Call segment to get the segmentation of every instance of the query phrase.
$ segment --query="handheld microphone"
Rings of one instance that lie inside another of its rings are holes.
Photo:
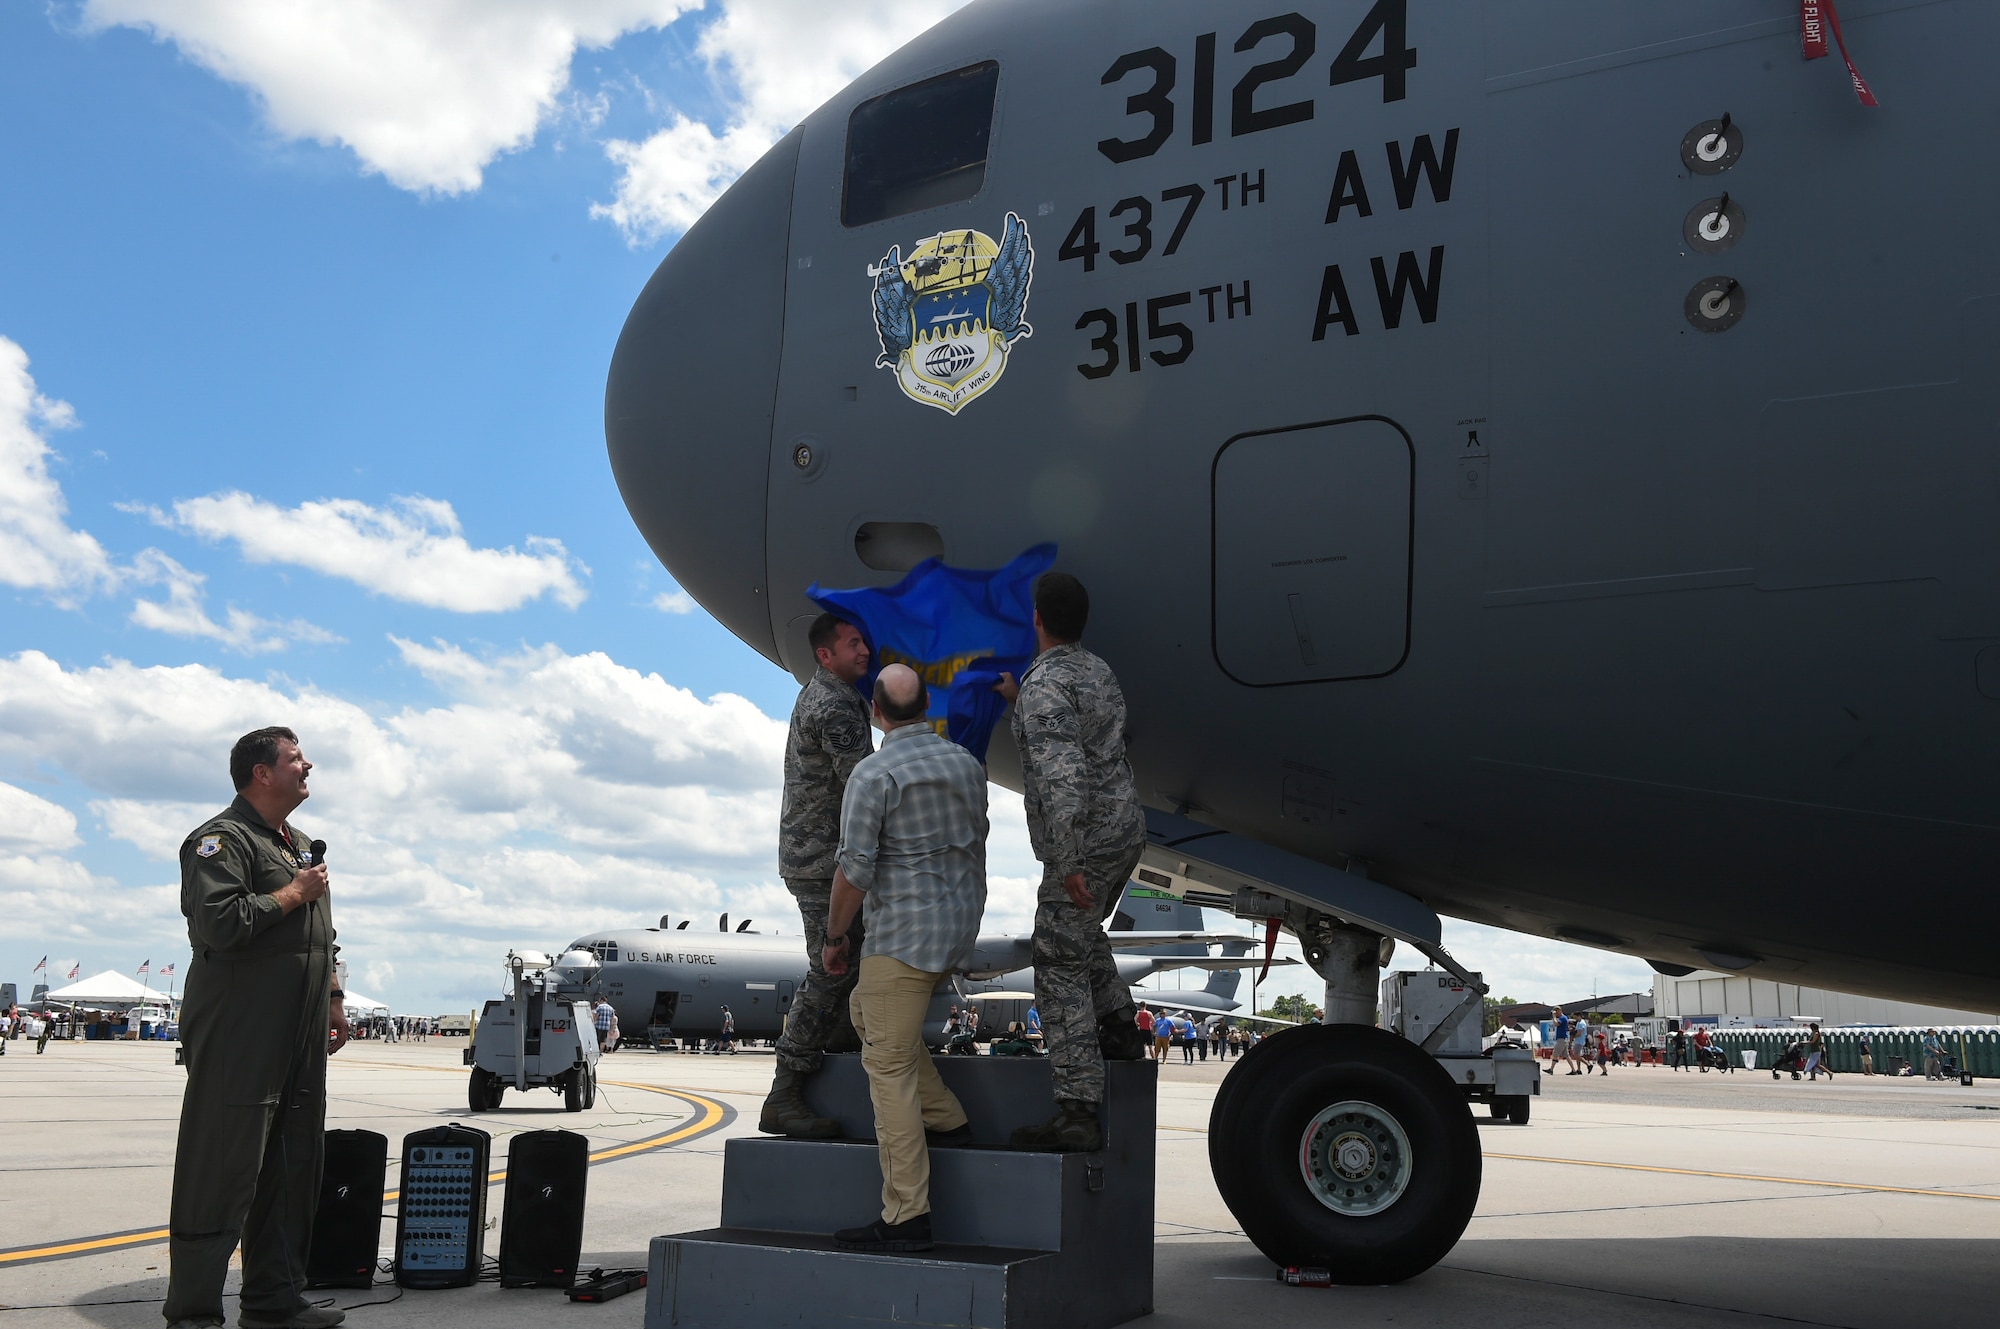
[[[319,839],[315,839],[310,843],[309,848],[313,863],[317,865],[324,864],[327,850],[326,841]]]

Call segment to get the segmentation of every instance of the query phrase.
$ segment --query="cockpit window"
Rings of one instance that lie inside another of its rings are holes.
[[[862,103],[851,113],[847,143],[842,210],[842,223],[849,228],[972,198],[983,185],[998,77],[998,63],[988,61],[896,90]]]
[[[590,951],[602,962],[616,962],[619,958],[618,944],[614,941],[603,940],[591,942],[584,948]]]

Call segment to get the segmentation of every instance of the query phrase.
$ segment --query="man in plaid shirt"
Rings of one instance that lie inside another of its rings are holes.
[[[986,899],[987,790],[984,768],[970,753],[937,733],[926,719],[930,699],[920,677],[905,665],[890,665],[879,674],[874,691],[874,723],[886,732],[881,748],[857,764],[846,786],[823,960],[828,974],[844,974],[850,965],[848,932],[866,898],[866,931],[850,1006],[870,1084],[883,1182],[881,1220],[834,1234],[842,1247],[873,1251],[918,1251],[931,1248],[928,1144],[963,1144],[971,1136],[966,1113],[939,1077],[923,1040],[923,1023],[937,986],[972,955]]]

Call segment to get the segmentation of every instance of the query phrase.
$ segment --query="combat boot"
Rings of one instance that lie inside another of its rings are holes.
[[[838,1122],[814,1114],[802,1095],[804,1074],[780,1064],[776,1069],[772,1087],[761,1108],[758,1127],[762,1133],[809,1139],[835,1139],[840,1137]]]
[[[1009,1147],[1014,1150],[1044,1152],[1093,1152],[1103,1148],[1103,1135],[1096,1104],[1073,1100],[1059,1100],[1055,1116],[1043,1125],[1015,1129],[1010,1138]]]
[[[1121,1016],[1113,1015],[1100,1018],[1098,1029],[1100,1051],[1105,1060],[1122,1060],[1133,1061],[1144,1060],[1149,1054],[1151,1040],[1146,1033],[1138,1028],[1132,1014]]]

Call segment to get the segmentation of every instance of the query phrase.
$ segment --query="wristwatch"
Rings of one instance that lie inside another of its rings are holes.
[[[338,988],[334,988],[331,992],[330,997],[331,1001],[336,1001],[344,1003],[345,997],[344,991]]]

